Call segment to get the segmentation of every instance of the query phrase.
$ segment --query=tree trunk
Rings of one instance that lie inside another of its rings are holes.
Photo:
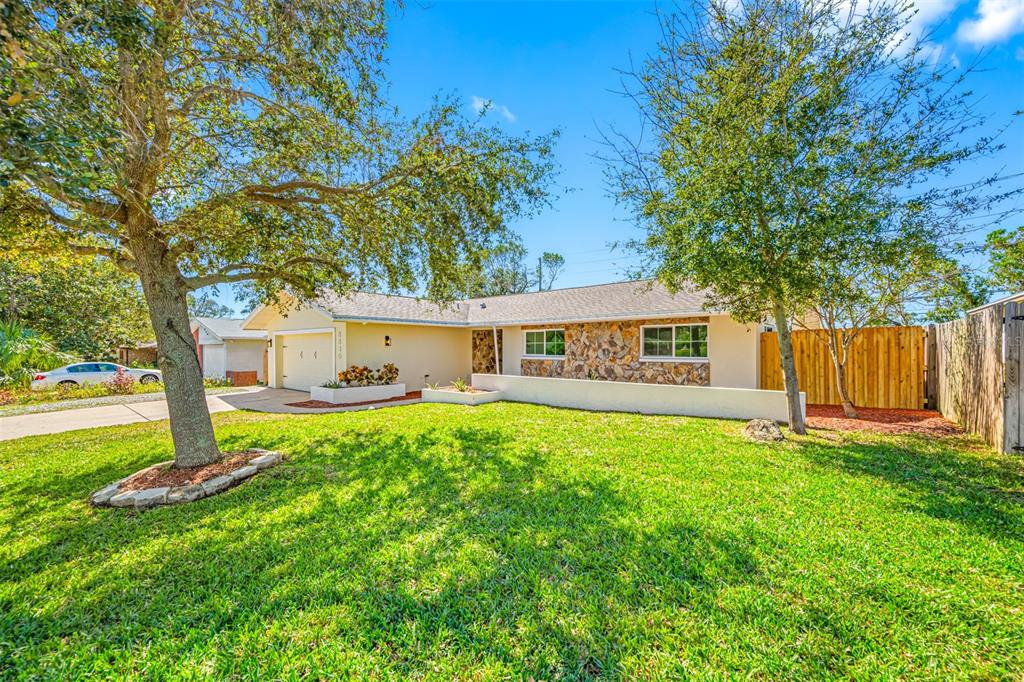
[[[846,363],[848,358],[848,350],[844,338],[842,359],[840,359],[835,330],[828,330],[829,338],[828,344],[831,357],[836,374],[837,388],[844,413],[847,418],[855,419],[860,418],[853,403],[849,396],[845,372]]]
[[[787,401],[790,430],[797,434],[806,434],[803,413],[801,407],[797,376],[792,344],[791,330],[784,306],[776,300],[773,304],[773,312],[778,335],[780,358]]]
[[[163,376],[170,419],[170,427],[175,449],[174,466],[178,468],[200,466],[218,461],[222,456],[217,445],[206,400],[204,384],[194,339],[191,333],[185,292],[179,285],[178,272],[169,269],[160,262],[162,254],[140,253],[134,253],[158,346],[158,364]]]

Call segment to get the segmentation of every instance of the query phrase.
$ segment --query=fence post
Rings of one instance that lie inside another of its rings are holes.
[[[929,324],[925,331],[925,353],[926,357],[925,364],[925,389],[926,409],[940,410],[938,391],[937,341],[937,329],[935,324]]]
[[[1010,302],[1004,305],[1004,337],[1004,417],[1003,421],[1004,435],[1003,450],[1008,453],[1024,454],[1024,398],[1024,385],[1021,374],[1024,369],[1024,304],[1017,302]]]

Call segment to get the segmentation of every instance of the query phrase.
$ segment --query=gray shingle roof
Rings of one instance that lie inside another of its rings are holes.
[[[193,317],[193,321],[200,323],[217,336],[225,340],[246,340],[251,339],[256,340],[267,339],[267,332],[260,330],[247,330],[242,328],[243,319],[199,317]]]
[[[482,326],[602,320],[601,319],[683,316],[709,313],[704,307],[706,297],[703,291],[682,291],[674,295],[657,281],[642,280],[502,296],[478,298],[457,302],[443,309],[434,303],[407,297],[367,293],[355,293],[345,296],[326,291],[316,303],[336,319],[406,322],[460,326]]]

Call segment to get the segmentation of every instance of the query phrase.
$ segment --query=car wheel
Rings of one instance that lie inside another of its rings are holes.
[[[78,386],[77,382],[70,380],[63,380],[58,382],[57,386],[64,388],[73,388]]]
[[[140,384],[146,384],[153,383],[159,381],[159,378],[155,375],[149,374],[145,374],[140,379]]]

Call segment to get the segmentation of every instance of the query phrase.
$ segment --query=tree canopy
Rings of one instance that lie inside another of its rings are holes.
[[[265,2],[261,0],[65,0],[60,2],[28,1],[4,6],[5,36],[0,125],[4,140],[0,177],[20,202],[0,225],[11,248],[38,250],[59,246],[80,255],[99,255],[140,278],[158,343],[179,464],[210,462],[219,456],[201,394],[201,375],[188,328],[186,294],[205,287],[243,282],[263,301],[284,289],[301,300],[315,295],[320,288],[423,291],[431,299],[446,301],[466,293],[489,248],[508,238],[508,218],[527,215],[548,201],[553,135],[513,137],[477,118],[465,119],[456,100],[440,97],[427,112],[408,118],[387,102],[384,50],[389,7],[381,0]],[[26,214],[45,219],[45,229],[24,229]]]
[[[1011,293],[1018,293],[1024,290],[1024,226],[1020,226],[1016,230],[996,229],[987,236],[986,241],[990,262],[991,285]]]
[[[470,295],[476,297],[508,295],[540,290],[550,290],[564,267],[564,257],[559,254],[551,252],[544,252],[536,266],[532,267],[526,261],[527,251],[520,238],[510,238],[489,251],[482,268],[474,268],[469,276],[475,281],[468,291]]]
[[[633,244],[646,258],[647,267],[671,288],[695,286],[709,291],[711,308],[729,311],[740,320],[759,321],[769,314],[775,317],[793,425],[798,410],[795,367],[788,356],[788,324],[845,279],[842,271],[852,255],[907,241],[943,243],[959,230],[960,220],[1007,196],[990,190],[991,177],[953,187],[943,181],[960,164],[999,147],[996,140],[969,134],[980,123],[963,82],[971,69],[955,73],[926,59],[922,44],[907,37],[913,8],[903,1],[853,4],[830,0],[745,0],[740,3],[714,0],[682,6],[663,18],[663,38],[656,52],[624,81],[645,126],[639,139],[610,132],[612,181],[617,197],[631,207],[647,235]]]

